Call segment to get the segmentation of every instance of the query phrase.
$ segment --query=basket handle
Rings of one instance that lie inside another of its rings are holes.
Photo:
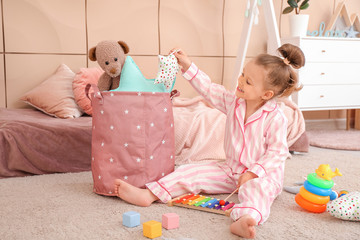
[[[89,96],[90,92],[90,88],[93,88],[94,92],[94,93],[93,97],[102,100],[103,96],[102,96],[100,91],[98,87],[96,86],[98,85],[92,84],[87,84],[85,88],[85,93],[88,99],[91,101],[91,97]]]
[[[172,90],[170,94],[170,99],[173,100],[173,98],[180,96],[180,92],[179,91],[175,89],[176,90]]]

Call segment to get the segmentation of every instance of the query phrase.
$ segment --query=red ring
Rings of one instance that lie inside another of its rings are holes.
[[[321,213],[325,211],[326,209],[326,204],[321,204],[323,205],[312,203],[306,200],[298,193],[297,195],[296,193],[295,199],[296,203],[303,208],[311,212],[317,213]]]

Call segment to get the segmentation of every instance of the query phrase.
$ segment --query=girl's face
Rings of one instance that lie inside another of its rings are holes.
[[[262,101],[270,99],[273,95],[273,91],[269,90],[265,90],[265,83],[266,71],[263,67],[256,64],[255,61],[251,61],[247,63],[243,70],[243,72],[238,79],[238,85],[236,89],[236,97],[244,99],[250,101]]]

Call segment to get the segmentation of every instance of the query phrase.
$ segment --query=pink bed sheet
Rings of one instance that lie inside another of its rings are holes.
[[[191,99],[185,98],[177,98],[173,99],[175,127],[175,150],[175,163],[178,165],[203,161],[210,161],[225,160],[225,154],[223,146],[226,120],[226,116],[208,103],[200,96]],[[280,99],[278,103],[288,120],[288,131],[287,140],[290,152],[308,152],[309,142],[305,130],[305,122],[302,113],[294,103],[287,99]]]
[[[0,178],[23,176],[38,174],[74,172],[86,171],[91,169],[91,117],[82,117],[74,119],[62,119],[51,117],[39,111],[32,109],[8,109],[0,108]]]

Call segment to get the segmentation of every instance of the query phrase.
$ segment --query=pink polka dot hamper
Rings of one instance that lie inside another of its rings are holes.
[[[114,183],[115,179],[121,179],[137,187],[145,187],[145,183],[157,180],[173,171],[175,163],[175,148],[174,123],[171,98],[169,92],[122,91],[99,91],[96,85],[89,85],[85,88],[88,94],[91,86],[93,92],[90,97],[92,105],[92,157],[91,162],[94,187],[93,191],[98,194],[110,196],[115,196],[114,189]]]

